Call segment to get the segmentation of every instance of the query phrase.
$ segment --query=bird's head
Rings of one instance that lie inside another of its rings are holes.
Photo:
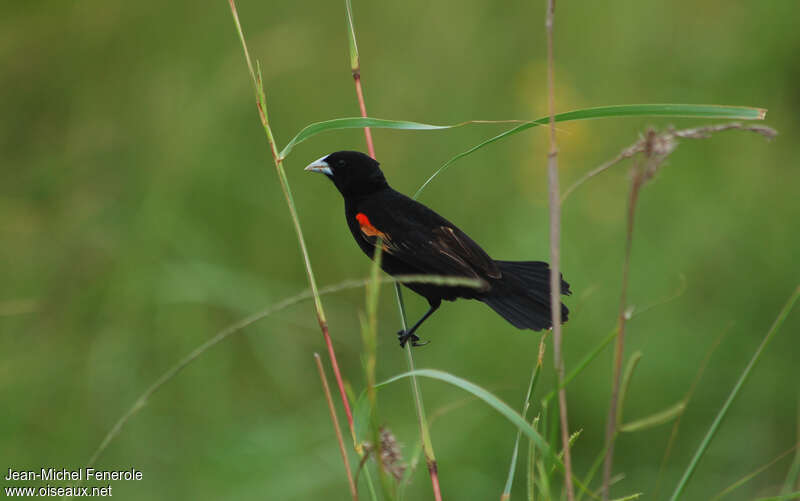
[[[387,183],[377,161],[363,153],[355,151],[338,151],[321,158],[307,166],[304,170],[324,174],[331,179],[344,197],[356,197],[365,196],[388,187]]]

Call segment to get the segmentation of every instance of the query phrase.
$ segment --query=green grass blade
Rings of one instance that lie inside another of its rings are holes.
[[[799,285],[784,306],[768,332],[745,368],[730,394],[717,415],[679,482],[670,500],[675,501],[679,499],[688,482],[726,415],[729,409],[764,350],[781,326],[791,310],[800,294],[800,287]]]
[[[114,439],[122,430],[130,419],[144,407],[152,396],[187,367],[192,364],[203,354],[229,337],[243,330],[247,327],[277,312],[314,297],[311,289],[306,289],[300,293],[285,299],[239,321],[220,331],[212,337],[195,348],[165,372],[139,396],[133,404],[116,422],[104,438],[87,463],[87,467],[94,465],[96,461]],[[369,283],[368,279],[342,281],[337,284],[320,288],[319,295],[324,295],[336,293],[347,290],[364,287]],[[385,279],[386,282],[393,282],[393,279]]]
[[[747,120],[763,120],[766,114],[766,109],[734,106],[678,104],[642,104],[640,105],[617,105],[575,110],[555,115],[555,121],[560,122],[604,118],[647,116],[652,117],[672,117],[717,118]],[[409,121],[393,120],[365,117],[351,117],[334,119],[310,124],[300,131],[281,151],[279,157],[283,160],[289,155],[296,145],[318,134],[326,131],[367,127],[406,130],[439,130],[455,128],[470,124],[485,123],[518,123],[518,120],[493,121],[469,121],[447,125],[435,125]],[[433,177],[453,162],[489,144],[531,128],[546,124],[549,118],[545,117],[523,123],[488,140],[454,157],[436,172]]]
[[[798,482],[798,478],[800,478],[800,448],[798,448],[792,463],[789,469],[782,488],[780,494],[788,494]],[[800,444],[800,402],[798,402],[797,428],[798,432],[796,439]]]
[[[416,369],[416,370],[403,373],[395,376],[375,386],[380,387],[413,375],[426,377],[446,382],[474,395],[482,400],[505,417],[535,443],[543,453],[555,462],[559,462],[557,457],[543,437],[518,413],[507,404],[488,391],[473,383],[449,373],[433,369]]]
[[[556,121],[564,121],[601,118],[645,116],[660,117],[707,118],[745,120],[763,120],[768,110],[761,108],[738,106],[691,104],[632,104],[630,105],[613,105],[582,109],[566,112],[556,115]],[[546,122],[547,117],[536,120]]]
[[[449,373],[433,369],[416,369],[392,377],[376,385],[376,389],[407,377],[422,376],[443,381],[460,388],[472,394],[482,400],[506,418],[526,435],[561,472],[564,468],[562,462],[542,436],[515,411],[510,406],[488,391],[471,382]],[[584,491],[588,491],[585,485],[575,479],[575,484]]]
[[[584,485],[590,485],[593,478],[600,466],[603,462],[605,455],[607,451],[607,446],[604,446],[599,453],[593,462],[590,468],[583,481]],[[583,491],[576,496],[576,501],[580,501],[582,499]]]
[[[417,189],[412,198],[416,200],[425,188],[441,173],[448,168],[451,164],[460,159],[467,156],[480,149],[488,145],[501,140],[506,137],[530,128],[529,124],[524,124],[508,130],[498,135],[492,137],[478,144],[467,150],[456,155],[448,160],[438,169]]]
[[[779,496],[759,498],[755,501],[786,501],[791,500],[800,499],[800,491],[796,491],[791,493],[779,495]]]
[[[541,362],[544,337],[542,337],[542,340],[534,369],[532,372],[523,406],[522,417],[526,420],[527,412],[530,406],[530,399],[534,389],[538,381],[542,366]],[[513,450],[507,480],[500,500],[510,499],[510,496],[518,458],[519,448],[521,437],[521,431],[518,429]]]
[[[351,0],[345,0],[346,14],[347,20],[348,42],[350,61],[351,71],[355,72],[358,71],[360,66],[358,48],[355,33],[353,17],[352,11]]]
[[[514,475],[515,475],[516,467],[519,451],[519,447],[521,436],[521,432],[519,429],[517,433],[511,459],[509,471],[502,495],[501,496],[501,501],[504,501],[510,499],[510,493],[512,488]]]
[[[781,494],[788,494],[791,490],[793,485],[795,485],[800,474],[800,448],[798,451],[789,470],[782,489]]]
[[[369,431],[370,407],[369,400],[365,391],[362,392],[357,399],[352,399],[355,403],[353,409],[354,426],[356,446],[358,451],[360,452],[361,446],[367,439],[367,434]]]
[[[451,125],[435,125],[409,121],[390,120],[375,118],[350,117],[348,118],[339,118],[310,124],[301,130],[283,149],[280,153],[280,157],[284,159],[290,154],[294,147],[316,135],[327,131],[368,127],[375,128],[382,128],[404,130],[444,130],[465,125],[469,122]]]
[[[737,489],[765,471],[789,454],[797,450],[800,443],[796,444],[796,445],[780,454],[769,462],[763,465],[735,482],[715,496],[709,501],[717,501],[721,499]],[[792,490],[790,489],[785,492],[781,492],[781,494],[788,494]]]
[[[557,392],[560,388],[565,387],[584,370],[588,367],[589,364],[596,359],[599,355],[615,338],[618,333],[617,329],[615,328],[589,353],[584,357],[581,361],[565,378],[560,386],[550,391],[543,399],[544,402],[549,402],[556,396]]]
[[[535,501],[535,480],[537,459],[535,453],[535,447],[532,441],[528,441],[528,464],[526,470],[526,492],[528,501]],[[538,431],[539,427],[540,415],[537,415],[532,422],[534,429]]]
[[[747,120],[764,120],[767,110],[760,108],[733,106],[681,104],[639,104],[637,105],[615,105],[575,110],[555,115],[555,122],[560,122],[604,118],[638,117],[705,118]],[[446,162],[427,179],[413,195],[415,200],[431,182],[454,162],[484,147],[516,134],[537,126],[546,125],[549,121],[549,117],[543,117],[520,125],[492,137],[453,157]]]
[[[553,497],[551,493],[550,485],[549,480],[549,476],[546,472],[546,468],[542,460],[536,460],[536,469],[539,475],[539,482],[537,483],[539,491],[545,501],[552,501]]]
[[[642,496],[643,493],[637,493],[629,495],[619,498],[617,498],[611,501],[631,501],[637,499]]]
[[[686,406],[686,402],[682,400],[672,406],[662,411],[653,414],[649,416],[620,426],[619,431],[628,433],[641,431],[664,424],[674,419],[683,412]]]
[[[620,423],[622,419],[624,404],[633,374],[642,356],[641,351],[635,351],[629,360],[624,373],[619,395],[617,406],[617,422]]]

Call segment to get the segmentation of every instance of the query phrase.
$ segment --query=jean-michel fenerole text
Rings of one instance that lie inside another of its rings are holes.
[[[103,481],[130,480],[141,480],[143,476],[142,472],[134,468],[123,470],[100,470],[89,467],[72,470],[65,468],[55,468],[49,467],[38,470],[16,470],[10,467],[4,478],[7,481]]]

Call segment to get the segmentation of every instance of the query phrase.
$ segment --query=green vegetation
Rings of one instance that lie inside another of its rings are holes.
[[[282,162],[276,178],[258,126],[239,45],[224,4],[169,4],[155,15],[142,6],[92,2],[70,5],[4,7],[7,43],[3,45],[0,206],[5,224],[0,227],[0,398],[7,403],[0,417],[0,456],[16,469],[82,466],[122,414],[137,413],[97,460],[103,468],[138,468],[145,480],[115,484],[115,495],[124,499],[346,498],[348,487],[312,354],[326,350],[309,299],[303,261],[294,235],[301,221],[319,287],[370,274],[371,266],[349,241],[337,195],[301,169],[308,161],[336,149],[365,149],[358,128],[289,138],[309,123],[358,115],[349,70],[343,5],[239,4],[252,56],[261,60],[260,73]],[[764,351],[753,352],[797,284],[797,172],[799,119],[794,60],[800,41],[791,22],[793,5],[789,0],[742,8],[702,2],[695,6],[559,5],[557,35],[557,108],[589,113],[608,103],[673,102],[750,104],[770,109],[768,124],[782,132],[774,143],[737,131],[683,145],[639,195],[627,303],[636,306],[625,330],[627,370],[619,403],[620,430],[615,453],[615,496],[642,492],[647,499],[683,492],[686,499],[705,499],[735,484],[735,497],[793,496],[798,468],[787,450],[798,441],[797,317],[784,308],[782,332]],[[374,129],[378,157],[394,186],[410,194],[452,158],[460,161],[425,187],[420,198],[477,237],[497,259],[547,259],[546,131],[528,130],[545,111],[543,7],[534,2],[505,10],[477,1],[452,6],[413,2],[395,6],[354,5],[366,95],[371,116],[436,124],[514,118],[519,124],[484,124],[429,133]],[[503,492],[518,431],[537,443],[512,468],[513,498],[522,498],[526,483],[539,495],[562,490],[550,340],[542,371],[531,380],[541,336],[515,331],[478,303],[449,303],[420,333],[432,343],[414,353],[436,450],[442,491],[451,499],[495,499]],[[622,164],[587,182],[563,207],[562,269],[575,290],[564,338],[571,429],[577,494],[603,449],[613,353],[602,348],[612,341],[618,306],[630,164]],[[408,370],[393,333],[399,328],[393,296],[373,282],[365,311],[362,287],[324,296],[326,317],[346,385],[360,391]],[[627,118],[558,123],[562,187],[569,185],[634,142],[647,125],[687,127],[705,124],[715,110],[628,108]],[[385,425],[396,435],[409,462],[419,455],[417,418],[407,385],[390,383],[362,406],[374,425],[366,437],[378,441],[377,425]],[[268,316],[210,351],[142,400],[136,399],[196,347],[228,336],[224,328],[270,305]],[[402,489],[406,499],[429,498],[432,492],[423,461]],[[362,497],[391,488],[371,470],[360,484]],[[727,328],[690,400],[686,396],[713,341]],[[503,402],[517,403],[529,383],[535,386],[527,419]],[[661,462],[676,415],[682,422],[663,472]],[[285,182],[284,193],[300,220],[289,220],[279,178]],[[418,311],[423,302],[406,294],[406,310]],[[479,398],[453,408],[465,395],[452,384]],[[361,128],[363,118],[337,124]],[[685,292],[672,298],[686,276]]]

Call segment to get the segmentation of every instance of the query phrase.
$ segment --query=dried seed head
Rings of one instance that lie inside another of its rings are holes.
[[[391,431],[386,427],[380,427],[380,457],[383,468],[397,480],[401,480],[406,469],[406,465],[403,460],[401,446]],[[370,453],[374,453],[374,449],[371,442],[364,442],[364,448]]]
[[[381,427],[380,431],[381,449],[381,460],[385,469],[398,480],[401,480],[406,467],[403,459],[400,445],[391,431],[385,427]]]

